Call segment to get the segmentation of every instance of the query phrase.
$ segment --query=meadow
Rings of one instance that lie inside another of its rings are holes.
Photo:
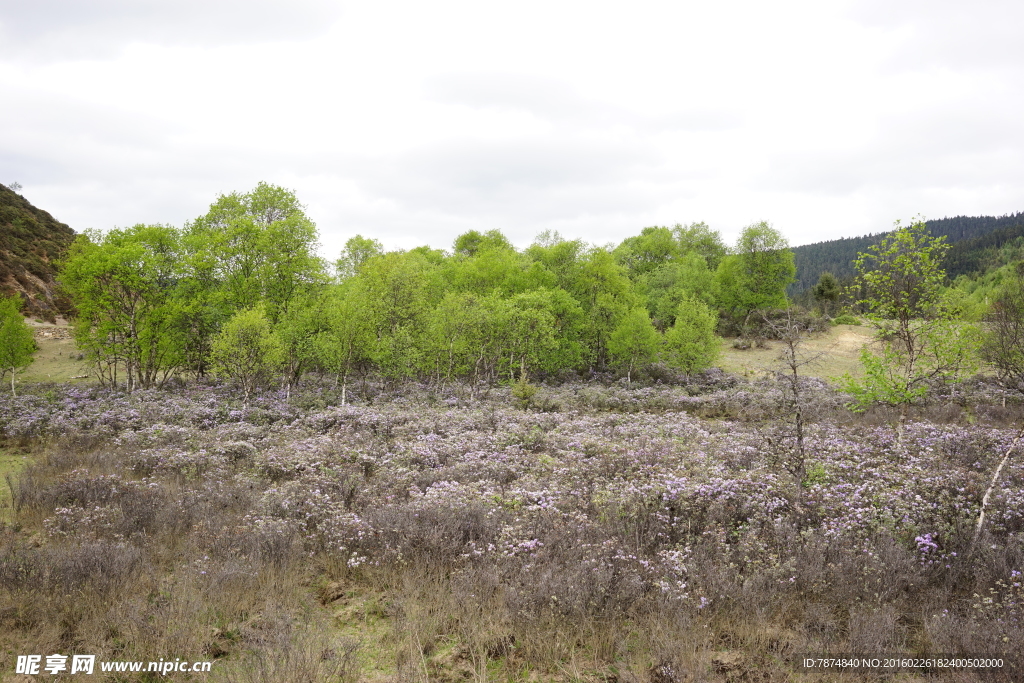
[[[806,420],[802,479],[790,474],[797,451],[786,388],[761,370],[738,375],[715,369],[688,377],[664,370],[628,383],[612,375],[540,387],[528,397],[504,387],[362,381],[351,388],[345,407],[333,382],[315,380],[243,401],[231,385],[193,381],[127,394],[87,384],[32,384],[0,398],[1,466],[8,482],[0,545],[0,643],[7,681],[18,653],[91,653],[107,659],[144,660],[181,657],[215,662],[210,674],[178,674],[176,680],[255,681],[572,681],[632,683],[863,680],[862,672],[807,672],[795,663],[801,654],[1003,657],[1002,670],[932,669],[884,673],[882,680],[1022,680],[1013,660],[1024,644],[1024,593],[1020,573],[1024,551],[1024,458],[1013,454],[1024,406],[1020,397],[978,379],[931,391],[898,439],[894,411],[879,407],[858,414],[845,407],[850,399],[821,378],[804,377],[800,398]],[[975,537],[977,518],[994,472],[1008,450],[1012,453],[987,501],[984,529]],[[111,674],[107,680],[157,680],[144,674]]]

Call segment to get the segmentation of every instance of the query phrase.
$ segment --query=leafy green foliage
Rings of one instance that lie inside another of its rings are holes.
[[[996,369],[999,380],[1005,386],[1024,393],[1024,261],[1016,263],[1012,275],[1002,287],[988,314],[982,344],[982,357]]]
[[[190,253],[194,276],[211,284],[208,305],[215,306],[223,320],[239,309],[252,307],[261,302],[265,303],[270,320],[275,322],[304,290],[326,282],[325,266],[317,255],[318,241],[315,224],[305,215],[303,207],[291,191],[262,182],[250,193],[221,195],[206,214],[186,226],[184,242]]]
[[[685,372],[691,374],[710,367],[718,357],[720,350],[719,338],[714,334],[717,323],[717,314],[704,302],[696,298],[685,297],[678,304],[673,325],[665,332],[665,359],[668,364]]]
[[[909,226],[899,227],[879,244],[858,255],[854,265],[859,275],[859,283],[867,290],[867,297],[859,302],[867,308],[869,317],[876,321],[891,321],[898,326],[906,328],[913,319],[934,317],[945,275],[941,264],[948,247],[944,238],[930,237],[923,221],[919,220]]]
[[[159,385],[184,364],[182,327],[187,320],[176,288],[180,278],[181,249],[179,231],[167,226],[142,224],[126,229],[116,229],[104,234],[91,230],[77,237],[62,268],[60,282],[79,310],[74,327],[76,341],[95,363],[99,378],[104,384],[117,385],[122,374],[127,390]]]
[[[336,264],[336,271],[339,279],[343,280],[355,276],[364,262],[374,256],[381,256],[384,252],[383,245],[378,240],[366,238],[358,234],[348,240]]]
[[[681,254],[695,253],[705,260],[707,267],[710,271],[716,270],[719,264],[728,252],[727,248],[718,232],[713,230],[705,222],[696,222],[685,226],[678,224],[673,228],[673,234],[679,244]]]
[[[494,250],[505,251],[514,251],[512,245],[499,230],[491,230],[482,234],[474,229],[457,237],[454,243],[454,252],[456,256],[472,257],[482,251],[490,251]]]
[[[528,408],[538,392],[538,388],[534,385],[529,383],[524,375],[512,386],[511,392],[517,406],[524,410]]]
[[[425,377],[441,382],[468,377],[472,385],[621,368],[630,376],[634,368],[657,358],[667,334],[673,341],[673,358],[681,367],[698,368],[710,362],[712,306],[718,304],[718,284],[710,268],[720,266],[725,249],[718,234],[702,223],[647,228],[612,251],[547,232],[526,250],[517,250],[500,231],[470,231],[456,238],[451,254],[427,247],[387,252],[379,241],[359,235],[350,238],[335,265],[338,278],[329,278],[316,254],[317,232],[292,191],[261,182],[253,191],[219,196],[206,213],[179,230],[168,226],[141,226],[102,234],[94,231],[78,240],[61,276],[80,311],[75,332],[106,383],[131,389],[159,384],[175,373],[202,376],[210,372],[235,377],[248,392],[280,370],[289,387],[309,370],[335,376],[344,395],[353,375],[373,372],[392,380]],[[275,342],[264,354],[274,372],[256,371],[251,352],[245,365],[236,367],[225,349],[243,344],[242,331],[261,328],[264,318]],[[681,324],[676,317],[682,309],[688,318]]]
[[[793,280],[795,272],[793,254],[782,234],[767,222],[763,221],[746,227],[738,240],[734,254],[725,257],[719,265],[716,276],[720,291],[722,308],[737,321],[745,321],[756,311],[787,308],[786,288]]]
[[[649,227],[643,229],[640,235],[627,238],[615,249],[614,253],[616,261],[625,267],[633,279],[640,278],[676,258],[680,255],[680,246],[669,228],[661,227]]]
[[[718,299],[718,284],[712,272],[708,267],[704,258],[696,252],[690,252],[673,262],[664,264],[647,275],[642,283],[646,291],[647,307],[659,329],[670,327],[675,321],[679,305],[686,299],[697,298],[712,307]]]
[[[246,403],[256,388],[265,384],[283,367],[286,357],[285,347],[278,334],[274,331],[262,305],[258,305],[252,308],[240,310],[224,325],[212,342],[212,360],[215,374],[234,379],[242,389]]]
[[[343,387],[343,397],[346,390],[349,377],[360,364],[367,363],[372,356],[375,339],[372,333],[372,312],[364,290],[356,284],[341,288],[335,288],[326,293],[320,309],[324,325],[314,336],[312,342],[315,361],[325,370],[335,375]]]
[[[900,407],[902,424],[907,406],[922,398],[931,383],[953,380],[975,369],[978,363],[974,353],[980,338],[977,327],[958,320],[948,307],[942,306],[942,285],[945,275],[940,263],[947,247],[944,238],[930,237],[922,220],[896,230],[856,260],[860,285],[868,295],[859,303],[867,309],[867,316],[875,326],[882,351],[878,354],[865,350],[861,357],[866,376],[859,380],[847,377],[846,388],[855,398],[855,407],[862,409],[874,403],[881,403]]]
[[[12,396],[15,392],[15,373],[17,369],[28,365],[32,360],[32,356],[36,346],[32,331],[26,323],[20,313],[21,303],[20,299],[12,297],[0,297],[0,380],[10,371],[11,375],[11,386]]]
[[[627,372],[627,381],[631,381],[631,374],[634,369],[655,360],[661,347],[661,339],[651,322],[646,310],[640,306],[629,311],[621,320],[610,335],[608,342],[608,350],[614,364]]]

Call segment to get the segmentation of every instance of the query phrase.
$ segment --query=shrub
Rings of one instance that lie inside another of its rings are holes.
[[[688,374],[698,372],[711,366],[719,355],[719,340],[715,333],[717,315],[701,300],[687,297],[678,305],[674,325],[665,332],[665,359],[668,364]]]

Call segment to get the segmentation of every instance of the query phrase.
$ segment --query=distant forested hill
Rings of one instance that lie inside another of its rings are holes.
[[[57,315],[67,311],[68,305],[56,292],[55,277],[55,262],[65,254],[75,234],[71,227],[57,221],[48,213],[35,207],[21,196],[4,185],[0,185],[0,294],[8,296],[18,294],[25,302],[22,312],[28,315],[51,320]]]
[[[947,236],[947,241],[953,245],[947,258],[946,269],[950,277],[977,271],[986,267],[985,254],[997,250],[1007,242],[1024,234],[1024,212],[997,217],[987,216],[970,217],[962,216],[927,221],[926,225],[934,236]],[[795,294],[814,286],[822,272],[831,272],[841,280],[851,279],[854,274],[852,262],[859,252],[864,252],[872,245],[879,243],[888,232],[799,246],[793,249],[797,271],[797,280],[791,288]]]

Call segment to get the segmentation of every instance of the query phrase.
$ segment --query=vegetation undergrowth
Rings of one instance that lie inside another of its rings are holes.
[[[1019,397],[978,381],[946,387],[910,412],[900,446],[886,407],[855,414],[844,408],[850,398],[818,380],[801,380],[804,469],[799,481],[784,465],[795,444],[785,425],[794,394],[773,380],[750,382],[712,371],[673,386],[642,381],[534,386],[513,398],[513,389],[366,382],[350,389],[345,407],[333,383],[310,382],[244,399],[232,385],[191,383],[172,391],[116,392],[93,387],[51,385],[0,398],[0,424],[6,449],[32,449],[32,464],[11,478],[13,510],[0,543],[0,645],[6,653],[93,653],[106,660],[213,659],[213,674],[176,674],[183,680],[266,681],[597,681],[800,680],[793,659],[799,653],[967,654],[1010,658],[1024,643],[1021,561],[1024,556],[1024,459],[1011,457],[988,503],[984,533],[970,543],[982,496],[1024,413]],[[970,680],[948,671],[945,680]]]

